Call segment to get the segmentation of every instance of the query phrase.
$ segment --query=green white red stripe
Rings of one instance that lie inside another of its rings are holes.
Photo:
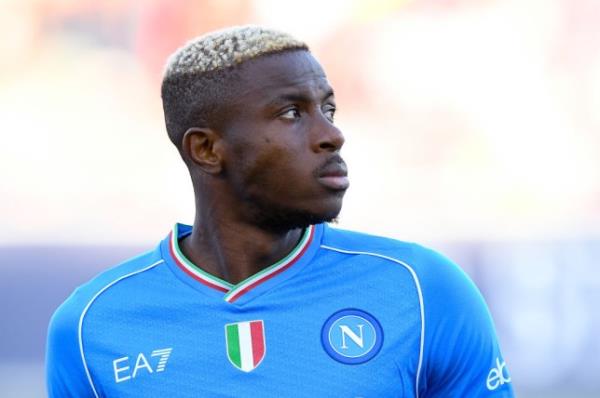
[[[227,353],[228,358],[235,367],[245,372],[249,372],[255,369],[261,363],[264,358],[266,350],[265,340],[264,325],[262,320],[256,320],[252,321],[240,322],[225,325],[225,329]]]
[[[302,256],[309,246],[314,236],[315,229],[312,225],[306,228],[300,241],[296,247],[283,259],[235,285],[229,283],[206,272],[194,264],[184,256],[179,247],[178,240],[178,225],[176,224],[171,234],[169,247],[171,255],[178,266],[187,274],[198,281],[207,286],[220,291],[226,293],[225,298],[226,302],[234,302],[247,292],[262,283],[270,279],[289,268]]]
[[[178,240],[178,225],[176,224],[171,234],[169,247],[171,255],[177,265],[186,273],[193,278],[207,286],[223,292],[228,292],[233,285],[210,274],[195,265],[184,256],[179,247]]]
[[[315,226],[310,225],[305,231],[298,245],[284,258],[278,262],[266,268],[241,282],[231,289],[225,296],[225,300],[230,303],[234,302],[238,299],[245,293],[260,284],[268,280],[289,268],[298,260],[300,259],[309,246],[313,238]]]

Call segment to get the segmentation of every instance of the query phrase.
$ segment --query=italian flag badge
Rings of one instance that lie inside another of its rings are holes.
[[[225,329],[227,352],[228,359],[235,367],[245,372],[250,372],[256,368],[262,361],[265,355],[265,338],[263,320],[255,320],[251,321],[233,323],[225,325]]]

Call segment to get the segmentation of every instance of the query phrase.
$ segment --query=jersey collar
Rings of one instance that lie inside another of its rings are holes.
[[[177,275],[193,287],[214,296],[220,297],[227,302],[241,305],[291,277],[301,270],[310,260],[320,245],[323,225],[310,226],[305,229],[299,243],[287,256],[235,285],[217,277],[201,269],[184,256],[179,246],[179,240],[192,232],[192,226],[177,223],[168,236],[161,244],[161,249],[163,257]]]

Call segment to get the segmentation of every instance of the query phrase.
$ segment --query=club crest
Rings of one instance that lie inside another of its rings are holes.
[[[262,320],[249,321],[227,324],[225,326],[225,331],[227,355],[230,362],[238,369],[245,372],[250,372],[257,368],[264,358],[266,350],[264,325]]]
[[[322,346],[330,357],[339,362],[346,364],[360,364],[368,361],[377,355],[381,348],[383,343],[383,331],[377,319],[368,313],[364,311],[356,309],[345,309],[335,313],[329,317],[323,326],[321,334]]]

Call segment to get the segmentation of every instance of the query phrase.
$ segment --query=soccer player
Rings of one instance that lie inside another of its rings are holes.
[[[195,193],[196,215],[193,226],[177,224],[157,248],[112,268],[76,290],[55,313],[50,324],[47,351],[47,387],[51,397],[512,397],[511,380],[500,352],[490,314],[477,288],[455,264],[431,250],[415,244],[332,228],[327,223],[338,216],[349,180],[340,152],[345,138],[333,122],[337,104],[324,72],[305,44],[287,34],[258,27],[236,27],[199,37],[178,50],[168,62],[161,87],[167,131],[189,169]]]

